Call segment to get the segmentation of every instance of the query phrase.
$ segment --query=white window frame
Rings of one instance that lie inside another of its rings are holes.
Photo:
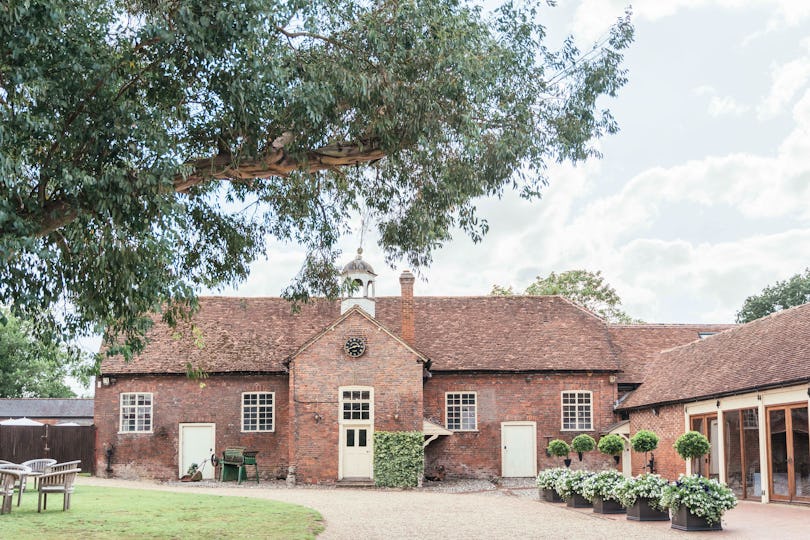
[[[561,393],[560,405],[561,403],[561,431],[595,431],[594,426],[594,413],[593,392],[585,390],[564,390]],[[566,394],[576,394],[574,406],[575,408],[575,415],[574,419],[575,427],[565,427],[566,422],[565,407],[572,405],[564,403]],[[583,423],[579,416],[580,398],[580,394],[587,394],[589,402],[589,418],[590,428],[581,427]]]
[[[338,388],[338,414],[339,424],[369,424],[373,425],[374,421],[374,388],[366,386],[347,386]],[[369,405],[369,419],[344,419],[343,416],[344,411],[343,408],[344,403],[348,401],[356,401],[344,399],[343,394],[345,392],[356,392],[358,391],[362,392],[366,391],[369,392],[369,397],[368,401]]]
[[[276,402],[275,397],[275,392],[269,391],[251,391],[247,392],[242,392],[240,399],[240,408],[241,412],[240,419],[240,429],[242,433],[270,433],[275,431],[276,419],[275,406]],[[266,405],[259,405],[257,396],[257,404],[249,406],[257,408],[256,415],[257,429],[245,429],[245,410],[247,406],[244,401],[246,395],[255,395],[259,396],[260,395],[269,395],[271,400],[270,411],[271,420],[270,421],[271,425],[270,429],[261,429],[259,422],[259,412],[261,408],[266,407]]]
[[[451,392],[445,392],[445,425],[446,429],[456,432],[473,432],[478,431],[478,413],[477,415],[478,402],[477,391],[453,391]],[[458,395],[462,400],[464,395],[472,395],[474,398],[473,410],[474,414],[474,428],[464,428],[463,418],[462,418],[461,413],[463,413],[463,407],[468,406],[460,403],[457,405],[453,405],[453,407],[459,407],[459,428],[452,428],[449,423],[450,417],[449,413],[450,409],[450,405],[448,401],[451,395]]]
[[[119,433],[123,434],[140,433],[152,433],[154,428],[154,397],[152,392],[121,392],[119,395]],[[125,429],[124,414],[125,409],[134,409],[135,419],[135,425],[136,429]],[[144,412],[148,412],[149,418],[149,429],[137,430],[138,418]],[[148,396],[149,401],[149,405],[138,405],[139,396]],[[135,405],[124,404],[125,396],[135,396]]]

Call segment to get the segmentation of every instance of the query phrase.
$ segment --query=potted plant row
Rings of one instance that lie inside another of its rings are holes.
[[[625,478],[616,470],[607,470],[596,473],[583,470],[572,471],[566,467],[543,470],[538,476],[537,483],[542,499],[552,502],[566,501],[569,506],[580,508],[592,506],[597,513],[619,513],[626,509],[627,519],[641,521],[654,521],[671,520],[672,528],[690,531],[706,531],[721,530],[721,517],[724,512],[736,506],[736,498],[728,486],[716,480],[696,475],[680,475],[677,481],[670,483],[659,475],[648,472],[632,478]],[[685,461],[706,455],[710,449],[710,443],[701,433],[687,432],[678,439],[674,446],[677,452]],[[659,439],[653,432],[641,430],[631,440],[631,446],[638,452],[650,453],[657,448]],[[575,451],[588,451],[589,442],[581,440],[570,447],[564,441],[556,440],[551,442],[548,449],[550,455],[567,456],[572,446]],[[600,452],[610,455],[618,455],[624,448],[624,441],[618,437],[618,441],[600,442]],[[654,469],[653,457],[645,468]]]

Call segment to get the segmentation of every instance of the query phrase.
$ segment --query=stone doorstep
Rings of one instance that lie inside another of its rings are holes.
[[[373,480],[365,479],[347,478],[343,478],[345,479],[339,480],[335,483],[335,487],[340,488],[374,488],[375,484]]]

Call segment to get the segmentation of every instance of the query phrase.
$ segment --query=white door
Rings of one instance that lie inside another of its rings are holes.
[[[186,474],[191,464],[195,462],[199,466],[215,452],[215,423],[186,423],[179,425],[179,473],[181,477]],[[214,479],[214,469],[210,461],[205,463],[202,472],[203,479]]]
[[[502,440],[502,477],[531,477],[536,476],[536,427],[535,422],[505,422],[501,424]]]
[[[341,479],[372,479],[372,461],[373,455],[372,450],[373,446],[371,425],[341,425],[341,455],[342,469]]]

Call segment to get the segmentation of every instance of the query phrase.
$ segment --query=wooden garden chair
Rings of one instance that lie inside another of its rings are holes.
[[[26,488],[27,478],[31,472],[30,468],[21,464],[5,463],[0,465],[0,471],[12,471],[18,474],[17,478],[16,485],[12,486],[12,490],[16,487],[18,490],[18,497],[17,506],[20,506],[21,502],[21,495]]]
[[[0,469],[0,496],[2,496],[2,502],[0,505],[0,514],[11,513],[15,484],[20,483],[20,475],[19,471],[10,469]]]
[[[59,463],[55,463],[51,465],[46,467],[45,472],[58,472],[72,469],[76,468],[80,468],[81,460],[76,460],[72,461]]]
[[[28,475],[33,479],[34,483],[33,489],[37,489],[37,478],[46,472],[48,467],[57,464],[57,460],[48,458],[29,460],[22,463],[22,465],[29,467],[32,471]]]
[[[63,511],[69,510],[70,506],[70,499],[75,487],[75,480],[81,469],[77,468],[72,469],[47,472],[39,477],[38,495],[38,513],[47,508],[47,498],[48,494],[59,493],[63,494]]]

